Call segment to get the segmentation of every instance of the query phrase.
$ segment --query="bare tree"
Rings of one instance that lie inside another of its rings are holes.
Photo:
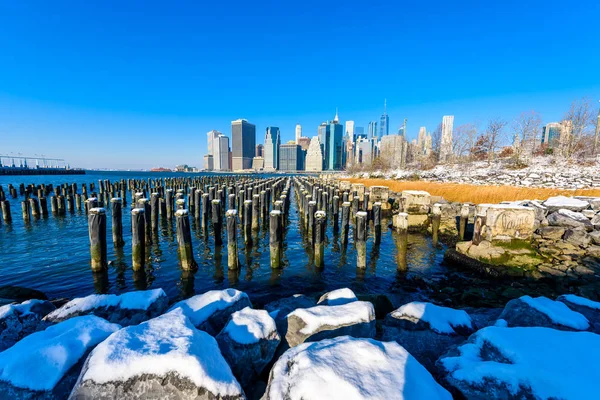
[[[477,137],[477,128],[475,124],[469,124],[459,125],[455,130],[453,134],[453,146],[452,150],[454,155],[458,159],[470,158],[471,153],[476,141]]]
[[[584,141],[591,138],[592,134],[592,128],[594,125],[595,115],[590,99],[583,98],[582,100],[572,102],[568,112],[565,115],[563,125],[567,131],[564,135],[563,145],[565,146],[563,150],[564,155],[569,158],[575,155],[575,153],[589,153],[590,147],[584,145]]]
[[[515,141],[513,145],[513,155],[517,163],[522,163],[526,159],[532,156],[533,153],[537,144],[537,140],[540,135],[542,121],[540,115],[534,111],[520,113],[522,114],[514,121],[512,125]]]
[[[441,147],[442,126],[441,122],[432,133],[432,156],[436,161],[440,159],[439,158]]]
[[[506,121],[500,118],[496,118],[489,121],[486,130],[485,135],[487,147],[488,163],[489,165],[493,161],[495,157],[495,153],[501,145],[504,138],[504,132],[503,130],[507,123]]]

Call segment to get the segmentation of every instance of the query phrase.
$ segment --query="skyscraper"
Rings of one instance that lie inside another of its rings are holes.
[[[329,162],[329,156],[328,152],[329,146],[329,139],[330,137],[329,132],[330,126],[328,122],[322,122],[318,128],[318,137],[321,149],[322,157],[321,161],[323,165],[323,169],[326,169]],[[312,145],[312,139],[311,142]]]
[[[377,139],[378,137],[377,126],[377,122],[375,121],[370,121],[368,125],[368,139]]]
[[[281,171],[299,171],[304,169],[303,162],[303,156],[302,152],[301,147],[292,141],[282,145],[279,148],[279,166]]]
[[[266,130],[264,146],[265,170],[275,170],[279,169],[279,157],[280,135],[280,131],[278,127],[267,127]]]
[[[340,170],[343,168],[344,160],[344,128],[339,122],[338,114],[336,109],[336,114],[332,122],[325,122],[320,125],[318,129],[318,136],[322,151],[323,159],[323,170]]]
[[[559,140],[561,135],[562,127],[560,123],[556,122],[552,122],[545,125],[542,130],[542,134],[541,143],[547,145],[551,147],[556,144]]]
[[[295,130],[295,140],[296,144],[301,144],[299,143],[301,136],[302,138],[302,126],[299,124],[297,124]]]
[[[252,169],[252,160],[255,152],[256,136],[256,129],[255,125],[250,123],[244,119],[239,119],[231,122],[232,132],[232,169],[235,170]]]
[[[264,146],[261,144],[257,144],[256,146],[255,157],[264,157]]]
[[[314,172],[323,171],[323,161],[322,146],[318,136],[314,136],[311,140],[307,153],[306,158],[306,165],[305,170]]]
[[[220,134],[219,136],[213,139],[213,144],[214,148],[213,153],[213,160],[214,170],[219,171],[227,171],[231,169],[231,167],[229,164],[229,139],[227,136]]]
[[[207,155],[214,155],[215,142],[219,135],[222,133],[216,130],[212,130],[207,133]]]
[[[441,137],[440,150],[440,156],[439,160],[443,162],[448,161],[452,154],[452,140],[453,126],[454,116],[443,116]]]
[[[356,126],[354,130],[355,132],[354,142],[360,138],[362,138],[366,139],[367,137],[364,132],[364,127],[362,127]]]
[[[379,137],[380,139],[389,134],[389,118],[387,114],[387,103],[385,99],[384,104],[384,111],[380,118],[380,126]]]
[[[355,122],[353,121],[346,121],[345,133],[350,139],[353,143],[355,140]]]

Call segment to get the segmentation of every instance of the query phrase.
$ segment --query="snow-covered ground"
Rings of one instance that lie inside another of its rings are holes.
[[[188,299],[176,303],[171,309],[181,308],[185,314],[195,326],[199,326],[217,311],[223,310],[231,306],[243,298],[248,299],[246,293],[230,288],[231,289],[209,291],[203,294],[194,296]]]

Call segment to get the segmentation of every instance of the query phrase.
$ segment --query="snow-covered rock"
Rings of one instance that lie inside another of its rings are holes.
[[[234,374],[242,386],[246,387],[258,377],[266,366],[270,363],[281,340],[280,336],[277,331],[275,322],[266,310],[255,310],[248,307],[233,313],[228,323],[216,338],[223,355],[229,364]]]
[[[589,202],[571,197],[561,196],[554,196],[556,197],[551,197],[542,203],[551,213],[560,209],[566,209],[572,211],[579,212],[589,207],[590,206]]]
[[[436,360],[452,346],[463,342],[476,328],[468,314],[464,311],[435,305],[431,303],[413,302],[404,305],[386,316],[384,322],[382,339],[386,341],[395,341],[401,345],[423,365],[429,370],[433,372]]]
[[[307,341],[315,341],[345,335],[370,338],[375,336],[375,311],[373,306],[370,302],[358,301],[336,306],[317,306],[306,309],[298,309],[287,315],[287,329],[285,337],[287,344],[292,347]]]
[[[50,326],[45,330],[33,333],[0,354],[0,397],[8,399],[29,398],[66,398],[79,372],[77,365],[91,349],[110,335],[120,329],[119,325],[110,323],[103,319],[95,316],[90,315],[72,318],[66,321]]]
[[[586,298],[570,294],[559,296],[556,300],[564,303],[571,309],[585,316],[592,326],[591,330],[596,333],[600,334],[600,302],[593,301]]]
[[[246,307],[253,307],[246,293],[230,288],[223,290],[212,290],[200,295],[197,295],[174,304],[171,310],[178,308],[182,309],[184,313],[190,320],[194,326],[205,331],[214,336],[218,334],[226,324],[231,314]]]
[[[135,291],[117,295],[112,294],[108,295],[99,295],[95,294],[86,297],[73,299],[58,309],[47,315],[44,320],[48,322],[58,322],[81,315],[95,315],[103,318],[111,322],[117,323],[123,326],[135,325],[139,323],[162,314],[166,309],[168,305],[168,299],[165,293],[162,289],[155,289],[143,291]]]
[[[13,345],[19,340],[28,335],[44,328],[45,324],[41,321],[43,317],[55,309],[55,306],[47,300],[28,300],[18,304],[8,304],[0,307],[0,352]]]
[[[321,296],[317,303],[319,305],[328,305],[333,306],[346,304],[358,300],[356,296],[352,290],[348,288],[342,288],[328,292]]]
[[[71,399],[138,399],[142,398],[207,399],[243,399],[245,395],[220,352],[216,340],[208,334],[195,328],[180,308],[172,311],[138,325],[125,328],[113,334],[94,349],[86,361],[71,395]]]
[[[572,310],[562,302],[552,300],[546,297],[540,297],[534,298],[526,295],[508,302],[499,318],[505,320],[508,327],[547,327],[562,330],[571,330],[584,331],[589,329],[590,325],[588,320],[584,315]]]
[[[301,294],[295,294],[295,295],[277,300],[266,304],[264,307],[276,321],[285,320],[289,313],[299,308],[310,308],[316,305],[316,301],[312,298]]]
[[[388,400],[403,399],[451,400],[451,395],[434,380],[430,373],[403,348],[396,343],[354,338],[347,336],[303,344],[287,350],[276,363],[270,373],[269,381],[264,400],[290,400],[294,399],[311,400],[327,399],[332,400],[384,399]]]
[[[548,215],[547,219],[549,226],[559,226],[573,228],[584,228],[589,231],[593,230],[593,226],[590,220],[581,213],[572,211],[565,209],[559,209],[559,210]]]
[[[539,327],[520,327],[516,328],[488,327],[478,331],[470,337],[468,342],[441,358],[438,363],[439,368],[446,372],[444,380],[467,399],[596,399],[600,390],[600,374],[596,367],[597,361],[600,357],[600,336],[590,332],[568,332]]]

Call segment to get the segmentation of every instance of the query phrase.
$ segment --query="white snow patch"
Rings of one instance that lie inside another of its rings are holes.
[[[546,297],[542,296],[535,298],[526,295],[519,298],[519,299],[538,311],[549,317],[554,323],[578,330],[587,330],[589,327],[589,322],[586,317],[579,313],[568,308],[568,306],[561,302],[552,300]]]
[[[198,326],[207,320],[213,314],[217,311],[225,309],[245,297],[248,298],[247,294],[235,289],[230,288],[223,290],[215,290],[209,291],[203,294],[194,296],[190,298],[179,302],[173,305],[170,310],[181,308],[185,314],[195,326]]]
[[[243,309],[232,314],[231,318],[225,327],[224,332],[228,334],[235,342],[242,344],[250,344],[257,343],[262,339],[267,339],[272,332],[277,331],[275,322],[266,310],[254,310],[249,307]]]
[[[593,301],[589,299],[575,295],[571,294],[566,294],[568,295],[563,295],[559,296],[558,300],[563,299],[571,303],[581,306],[587,307],[593,309],[600,310],[600,302]]]
[[[600,336],[589,332],[571,332],[539,327],[517,327],[513,328],[487,327],[474,334],[471,338],[473,342],[459,346],[460,356],[443,358],[441,362],[454,378],[472,383],[485,385],[485,379],[492,379],[504,382],[512,393],[516,394],[520,386],[530,387],[535,398],[590,399],[597,398],[597,394],[600,390],[600,377],[597,367],[597,361],[600,357]],[[481,355],[484,345],[497,349],[510,363],[484,360]]]
[[[97,294],[71,300],[66,304],[60,308],[48,314],[47,318],[51,320],[56,319],[65,319],[70,315],[79,312],[84,312],[101,307],[119,307],[125,309],[138,309],[147,310],[160,296],[166,296],[165,292],[161,289],[155,289],[151,290],[130,292],[119,295],[110,294],[108,295],[99,295]]]
[[[335,306],[319,306],[303,309],[297,309],[290,313],[287,317],[295,316],[303,320],[306,324],[300,331],[302,334],[311,335],[318,331],[323,325],[338,326],[347,326],[360,323],[368,323],[375,320],[375,313],[373,305],[370,302],[356,301],[347,304]]]
[[[583,214],[579,212],[575,212],[567,209],[559,209],[557,212],[560,214],[570,218],[578,221],[583,222],[589,221],[589,219]]]
[[[425,302],[412,302],[402,306],[391,313],[392,317],[401,319],[404,315],[418,320],[422,320],[428,323],[434,332],[446,334],[452,334],[456,333],[453,328],[460,326],[464,326],[470,328],[472,325],[472,321],[468,313],[463,310],[458,310],[450,308],[438,306],[434,304]]]
[[[565,207],[586,208],[589,206],[589,202],[570,197],[562,196],[558,196],[554,197],[550,197],[542,204],[547,207]]]
[[[188,377],[197,387],[203,387],[215,394],[223,396],[235,396],[241,394],[241,389],[230,368],[222,356],[215,339],[208,334],[195,328],[180,309],[177,309],[137,325],[124,328],[113,334],[93,350],[88,359],[81,378],[81,382],[91,380],[100,384],[116,381],[124,381],[143,374],[152,374],[158,376],[164,376],[171,371],[183,377]]]
[[[451,400],[451,395],[435,381],[429,372],[401,346],[394,342],[380,342],[370,339],[359,339],[348,336],[342,336],[337,338],[302,344],[286,351],[276,363],[271,372],[268,393],[269,398],[276,399],[289,398],[295,400],[336,400],[383,399],[387,400],[404,399]]]
[[[507,327],[508,325],[506,320],[502,319],[498,319],[495,323],[494,326],[499,327]]]
[[[27,336],[0,354],[0,380],[6,381],[16,387],[37,391],[43,391],[52,390],[68,370],[79,361],[89,348],[94,346],[119,329],[119,325],[111,323],[101,318],[91,315],[73,318],[49,327],[45,330]]]
[[[318,304],[325,303],[331,306],[344,304],[358,300],[355,294],[351,289],[347,288],[340,289],[334,290],[323,295],[319,300]]]

